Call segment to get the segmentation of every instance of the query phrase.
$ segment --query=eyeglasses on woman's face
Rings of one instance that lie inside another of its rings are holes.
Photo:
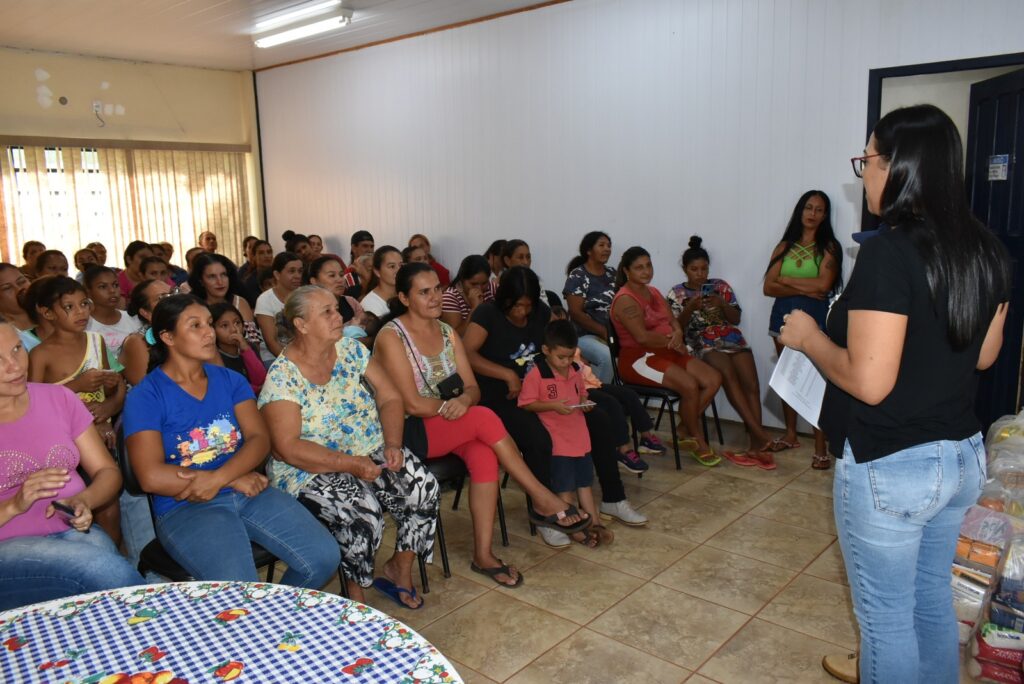
[[[875,157],[884,156],[879,153],[850,158],[851,163],[855,176],[859,178],[863,178],[863,172],[868,159]]]

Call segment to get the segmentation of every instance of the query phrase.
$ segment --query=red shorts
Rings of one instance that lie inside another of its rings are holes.
[[[624,383],[654,386],[663,386],[664,375],[670,366],[674,365],[685,369],[692,358],[689,354],[667,349],[661,349],[651,350],[639,348],[621,349],[618,359],[619,373]]]

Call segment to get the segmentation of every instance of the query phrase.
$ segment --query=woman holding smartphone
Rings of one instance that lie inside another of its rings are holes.
[[[740,466],[754,466],[770,470],[776,467],[771,453],[782,446],[773,441],[763,427],[759,381],[752,352],[738,326],[741,318],[741,309],[731,286],[725,280],[709,277],[710,258],[699,236],[692,236],[680,262],[687,279],[669,290],[666,298],[684,334],[685,343],[695,356],[720,372],[728,401],[741,417],[749,435],[749,449],[744,453],[722,452],[727,459]]]

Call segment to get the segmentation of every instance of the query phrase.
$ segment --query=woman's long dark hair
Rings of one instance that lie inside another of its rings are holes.
[[[455,277],[452,281],[452,285],[460,284],[480,273],[490,276],[491,271],[489,263],[485,257],[481,255],[468,255],[461,262],[457,273]]]
[[[649,251],[639,246],[632,246],[625,251],[622,255],[616,271],[615,282],[615,287],[616,291],[622,288],[627,283],[626,271],[638,259],[644,257],[650,257]]]
[[[148,373],[167,361],[169,354],[168,348],[160,336],[163,331],[174,331],[183,311],[193,305],[198,305],[208,308],[206,304],[191,294],[178,294],[162,298],[153,309],[151,322],[152,338],[155,342],[149,349]]]
[[[501,276],[495,296],[495,303],[503,314],[507,314],[521,298],[528,297],[536,311],[540,297],[540,289],[538,276],[530,269],[523,266],[515,266],[507,269]]]
[[[932,303],[947,314],[947,337],[954,350],[960,351],[985,334],[999,304],[1009,298],[1011,270],[1008,254],[999,239],[974,217],[968,205],[963,171],[963,153],[961,139],[953,122],[943,111],[932,105],[919,105],[893,110],[880,120],[873,131],[876,152],[889,161],[889,172],[880,202],[880,217],[891,226],[905,232],[923,259]]]
[[[506,268],[508,268],[507,260],[511,258],[517,249],[524,246],[528,248],[528,243],[520,239],[512,239],[506,241],[501,250],[500,254],[502,258],[502,261]]]
[[[380,327],[408,311],[408,307],[402,303],[397,294],[403,294],[408,297],[411,291],[414,278],[422,273],[436,273],[428,263],[420,262],[412,262],[401,265],[396,275],[396,296],[388,301],[389,312],[380,320]]]
[[[298,234],[291,230],[287,230],[282,234],[282,238],[285,242],[285,249],[286,251],[295,253],[298,247],[298,245],[304,242],[308,244],[309,242],[309,238],[302,234]]]
[[[214,264],[221,264],[225,269],[229,282],[226,299],[230,300],[232,295],[240,295],[240,289],[236,267],[232,261],[226,257],[217,253],[204,252],[193,259],[191,272],[188,278],[191,294],[205,302],[208,296],[203,279],[203,274],[206,268]]]
[[[831,202],[829,197],[824,191],[813,189],[802,194],[794,208],[781,241],[785,244],[783,250],[770,261],[765,273],[776,263],[782,260],[785,256],[801,238],[803,234],[802,214],[805,206],[812,197],[819,197],[825,203],[824,219],[817,229],[815,236],[815,253],[819,262],[824,259],[827,252],[836,260],[837,277],[832,291],[836,293],[842,286],[842,248],[835,236],[831,218]]]
[[[603,238],[608,240],[611,245],[611,238],[606,233],[599,231],[592,231],[585,234],[580,243],[578,249],[579,253],[571,259],[566,268],[566,276],[575,269],[583,265],[588,261],[589,257],[588,253],[593,249],[598,241]]]

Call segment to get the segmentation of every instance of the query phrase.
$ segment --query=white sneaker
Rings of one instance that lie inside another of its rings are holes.
[[[626,499],[613,503],[608,503],[602,502],[600,505],[600,514],[602,518],[609,519],[614,518],[624,524],[632,526],[642,526],[647,524],[648,518],[634,509]]]
[[[538,527],[537,529],[543,541],[548,545],[554,548],[563,548],[568,546],[572,543],[570,537],[559,531],[550,528],[542,527]]]

